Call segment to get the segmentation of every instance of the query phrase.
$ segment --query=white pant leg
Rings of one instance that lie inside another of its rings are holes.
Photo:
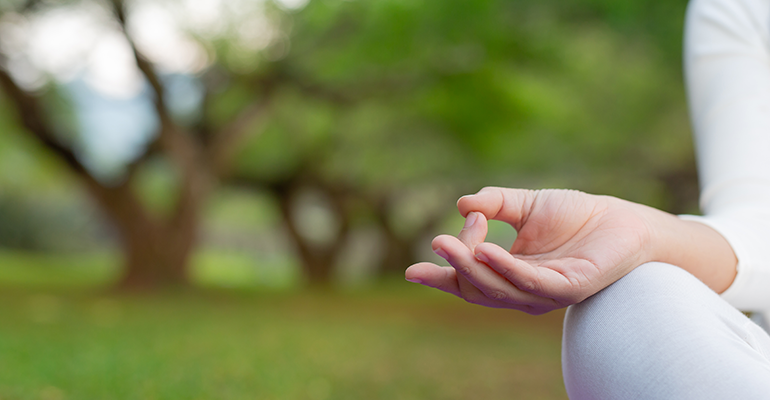
[[[770,399],[770,336],[688,272],[672,265],[661,263],[648,263],[639,267],[622,279],[581,303],[570,307],[565,318],[562,354],[564,380],[570,399],[598,400],[603,399]]]

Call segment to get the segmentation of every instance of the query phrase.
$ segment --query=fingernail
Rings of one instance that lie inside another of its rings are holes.
[[[479,252],[475,254],[475,257],[480,261],[488,264],[489,262],[489,258],[483,253],[481,252]]]
[[[419,284],[423,284],[423,281],[419,279],[413,278],[412,279],[406,278],[406,280],[410,282]]]
[[[478,212],[471,212],[467,215],[463,229],[466,229],[472,226],[476,221],[478,216]]]
[[[448,259],[448,255],[443,249],[439,248],[436,248],[438,249],[434,249],[434,253],[441,257],[445,259]]]

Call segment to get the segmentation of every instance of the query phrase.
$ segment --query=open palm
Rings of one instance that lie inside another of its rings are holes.
[[[497,307],[514,308],[537,314],[579,302],[597,292],[623,276],[648,258],[646,247],[651,234],[648,220],[651,208],[611,197],[597,196],[571,190],[545,190],[537,191],[496,188],[485,188],[477,194],[461,198],[457,206],[465,217],[475,212],[475,221],[456,237],[441,234],[433,243],[434,250],[449,261],[454,271],[428,263],[417,264],[407,269],[407,279],[420,282],[460,296],[471,302]],[[486,219],[494,219],[509,223],[517,230],[518,236],[509,252],[492,243],[483,243],[486,232]]]

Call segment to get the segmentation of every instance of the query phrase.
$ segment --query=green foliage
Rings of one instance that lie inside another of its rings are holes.
[[[72,177],[66,172],[62,163],[22,129],[19,125],[18,116],[13,113],[15,109],[0,91],[0,190],[7,190],[16,194],[31,193],[39,194],[41,190],[57,192],[65,191],[70,188],[73,181]],[[64,110],[58,110],[57,113],[64,113]]]
[[[264,186],[313,174],[318,181],[359,195],[350,209],[357,228],[377,220],[361,199],[387,200],[393,231],[404,237],[419,230],[429,213],[442,214],[451,209],[457,196],[490,185],[525,187],[566,187],[615,195],[669,209],[690,209],[694,199],[679,199],[665,177],[691,174],[693,159],[682,86],[680,54],[684,1],[621,2],[608,0],[528,0],[436,1],[374,0],[368,1],[312,0],[302,9],[288,11],[275,4],[250,3],[223,15],[228,21],[220,35],[209,36],[190,27],[192,35],[208,50],[215,63],[193,83],[208,88],[200,115],[187,115],[185,129],[203,127],[201,137],[227,125],[258,101],[267,106],[266,118],[247,127],[247,141],[238,144],[234,162],[236,175],[252,177]],[[0,100],[0,190],[31,196],[55,197],[78,189],[62,165],[20,129],[6,98]],[[273,198],[226,200],[216,192],[204,224],[206,231],[231,229],[243,233],[248,223],[275,228],[282,222]],[[163,157],[152,157],[137,169],[133,188],[154,213],[166,216],[176,204],[180,177]],[[59,87],[47,87],[46,108],[66,142],[73,140],[72,114]],[[263,21],[272,40],[265,44],[245,43],[239,33],[251,21]],[[34,226],[33,217],[19,223],[4,213],[0,218],[15,227]],[[249,264],[237,255],[231,265]],[[30,239],[41,232],[27,229]],[[48,201],[35,207],[51,207]]]
[[[53,190],[42,192],[44,196],[34,196],[28,193],[0,193],[0,248],[20,249],[38,251],[56,251],[60,252],[91,251],[110,243],[110,236],[105,234],[106,229],[99,219],[99,215],[85,205],[82,197],[74,193],[66,194]]]
[[[301,81],[322,86],[327,91],[356,99],[351,103],[342,103],[325,93],[290,90],[272,105],[275,112],[266,133],[249,144],[240,155],[240,167],[253,173],[288,175],[310,158],[330,179],[381,190],[415,182],[443,181],[471,189],[490,184],[536,187],[558,185],[621,196],[662,206],[659,175],[691,166],[692,157],[678,56],[684,3],[656,1],[652,5],[591,0],[564,2],[487,1],[411,2],[384,0],[366,2],[312,1],[304,10],[282,17],[292,21],[291,52],[277,64]],[[622,183],[639,181],[637,189]],[[322,123],[311,123],[322,113]]]
[[[178,200],[178,188],[180,179],[178,171],[175,171],[174,165],[167,160],[161,157],[156,157],[141,165],[134,178],[133,189],[151,212],[161,216],[168,217],[174,209],[175,204]]]

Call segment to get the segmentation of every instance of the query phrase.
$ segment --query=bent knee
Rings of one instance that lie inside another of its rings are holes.
[[[656,340],[657,321],[667,313],[673,312],[672,303],[680,303],[670,296],[684,296],[677,288],[699,285],[697,279],[679,267],[662,263],[647,263],[639,267],[616,282],[580,303],[570,306],[565,317],[563,338],[562,361],[565,384],[571,398],[591,398],[606,389],[603,384],[621,379],[628,374],[632,374]],[[613,383],[612,388],[620,387]]]
[[[641,265],[616,282],[580,303],[570,306],[565,317],[564,329],[565,337],[587,334],[592,331],[604,338],[618,331],[618,324],[649,326],[662,318],[678,316],[684,314],[690,314],[701,308],[704,300],[719,301],[718,295],[687,271],[673,265],[659,262],[652,262]]]
[[[562,362],[565,384],[571,398],[624,398],[614,390],[634,387],[635,383],[627,381],[629,376],[634,376],[641,370],[653,371],[660,368],[654,363],[663,361],[649,356],[653,353],[674,353],[689,337],[680,333],[707,329],[703,324],[714,324],[715,317],[709,308],[722,300],[712,291],[692,275],[678,267],[663,263],[648,263],[639,267],[621,279],[581,303],[569,307],[565,317],[562,354]],[[597,395],[611,390],[615,394],[609,397]]]
[[[690,273],[674,265],[658,262],[649,262],[638,267],[616,282],[580,303],[571,306],[568,311],[569,318],[565,322],[573,325],[588,324],[595,327],[598,319],[606,319],[619,314],[625,315],[640,312],[656,317],[669,311],[674,311],[678,308],[687,307],[687,303],[698,302],[700,298],[713,296],[718,297],[714,292]]]

